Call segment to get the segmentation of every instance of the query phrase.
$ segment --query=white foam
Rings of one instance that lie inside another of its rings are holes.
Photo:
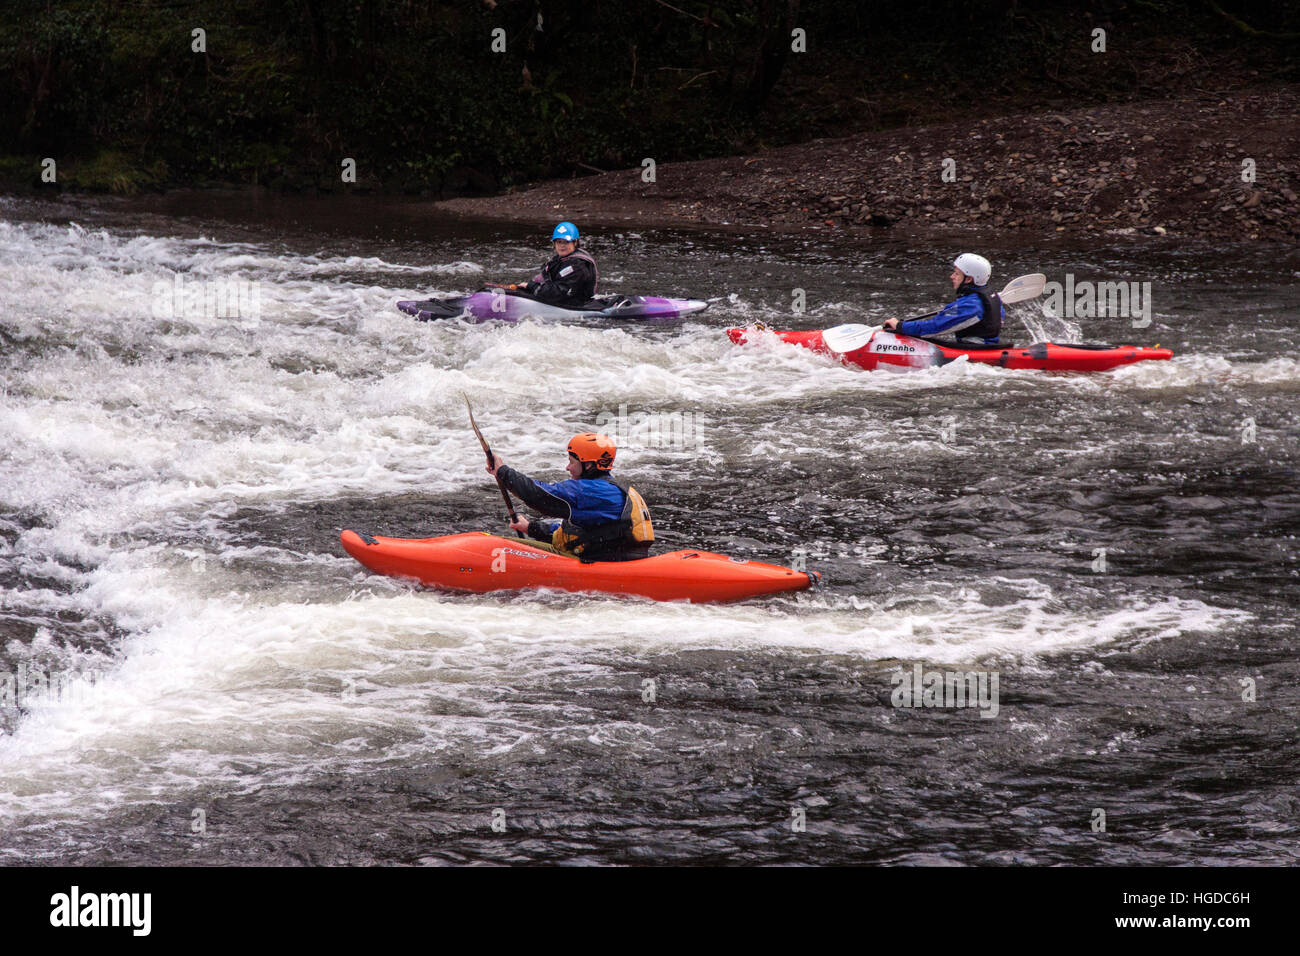
[[[341,579],[334,599],[279,604],[256,592],[220,592],[225,582],[164,565],[157,554],[117,554],[94,572],[84,596],[134,632],[117,665],[80,698],[36,706],[14,735],[0,740],[0,815],[83,813],[116,803],[156,799],[162,792],[217,784],[239,790],[320,772],[355,772],[457,747],[510,748],[528,729],[501,699],[501,689],[586,665],[602,652],[647,656],[689,649],[747,650],[841,655],[866,661],[918,659],[941,664],[1031,662],[1037,655],[1212,629],[1244,617],[1193,601],[1140,602],[1094,617],[1057,611],[1053,593],[1034,582],[997,581],[1021,597],[1000,607],[987,606],[968,588],[951,597],[906,593],[858,605],[814,595],[772,604],[712,607],[595,598],[529,602],[525,613],[517,600],[444,598],[384,582],[379,591],[345,599]],[[256,783],[231,766],[249,760],[260,768]],[[360,738],[376,741],[362,755],[338,742]],[[429,700],[457,701],[451,712],[426,706]]]
[[[606,413],[687,410],[704,415],[707,447],[719,468],[762,458],[822,455],[861,468],[869,455],[950,456],[956,453],[919,425],[908,431],[872,409],[875,398],[940,390],[959,402],[972,393],[1027,386],[1045,391],[1181,388],[1227,374],[1283,383],[1297,371],[1293,360],[1275,360],[1254,371],[1222,358],[1146,364],[1099,383],[962,365],[895,375],[865,373],[771,339],[740,348],[725,340],[716,317],[652,335],[630,327],[418,323],[392,309],[393,300],[429,293],[411,274],[461,276],[482,270],[462,260],[411,267],[374,258],[301,256],[256,244],[117,234],[106,230],[0,222],[1,329],[22,343],[7,356],[0,402],[0,495],[7,510],[41,517],[0,553],[0,562],[60,584],[21,593],[27,608],[111,619],[129,635],[90,695],[34,705],[11,736],[0,738],[0,820],[31,813],[93,815],[114,806],[212,788],[238,791],[333,771],[357,772],[458,746],[492,754],[546,743],[506,701],[514,687],[537,678],[600,669],[599,659],[698,648],[845,655],[856,659],[1013,660],[1222,627],[1233,615],[1197,602],[1118,600],[1104,611],[1068,611],[1038,584],[1007,582],[1012,602],[991,602],[968,590],[951,597],[921,581],[898,600],[858,602],[833,592],[734,607],[700,607],[593,598],[445,598],[368,575],[343,556],[230,540],[225,518],[241,507],[452,492],[487,500],[494,494],[459,396],[469,394],[481,425],[504,458],[544,477],[561,477],[563,441]],[[263,282],[257,323],[155,317],[153,286],[178,276],[255,278]],[[638,474],[674,481],[702,452],[696,448],[628,449],[619,457]],[[843,439],[827,443],[799,428],[733,424],[819,402],[818,427]],[[71,667],[88,659],[53,642],[37,654]],[[770,322],[773,309],[736,299],[721,320],[752,311]],[[619,725],[620,742],[654,731]]]

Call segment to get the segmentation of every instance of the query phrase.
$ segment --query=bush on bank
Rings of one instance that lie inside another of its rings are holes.
[[[341,160],[356,159],[358,188],[447,193],[497,190],[523,181],[639,165],[644,156],[666,161],[711,157],[859,130],[1159,95],[1163,91],[1295,80],[1300,8],[1254,0],[1187,3],[1113,0],[1085,10],[1075,3],[985,0],[916,0],[908,4],[784,0],[552,2],[548,0],[219,0],[119,4],[113,0],[11,0],[0,30],[0,175],[11,183],[39,183],[41,159],[57,160],[60,186],[121,192],[181,184],[254,183],[289,189],[341,189]],[[1093,29],[1107,30],[1107,53],[1092,53]],[[791,50],[794,28],[806,31],[806,53]],[[194,52],[194,30],[205,31],[206,52]],[[505,52],[491,49],[495,29],[504,30]]]

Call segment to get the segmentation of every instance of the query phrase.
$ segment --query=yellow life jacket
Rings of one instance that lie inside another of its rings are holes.
[[[625,496],[625,504],[618,520],[591,527],[578,527],[566,519],[554,530],[551,543],[560,552],[576,556],[585,561],[608,560],[628,560],[647,556],[654,539],[651,515],[645,502],[638,492],[625,481],[610,476],[605,479],[618,486]]]

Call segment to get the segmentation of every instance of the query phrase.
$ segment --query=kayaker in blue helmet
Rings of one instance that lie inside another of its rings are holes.
[[[544,303],[575,308],[584,304],[595,295],[598,281],[597,267],[594,258],[579,247],[579,231],[574,223],[566,221],[557,224],[552,233],[552,242],[555,254],[530,282],[511,285],[506,288],[523,290]]]
[[[901,320],[891,317],[882,324],[885,330],[921,337],[951,334],[962,344],[998,345],[1004,315],[1004,308],[997,295],[989,293],[986,288],[991,275],[991,263],[981,255],[964,252],[953,261],[954,270],[949,278],[958,297],[931,317],[908,320]]]
[[[527,506],[547,517],[563,519],[555,523],[520,516],[510,527],[536,541],[548,543],[551,550],[587,561],[622,561],[647,557],[654,538],[650,514],[644,500],[628,483],[611,476],[617,446],[608,435],[583,432],[569,442],[567,471],[571,479],[554,484],[536,481],[505,464],[496,455],[486,469]]]

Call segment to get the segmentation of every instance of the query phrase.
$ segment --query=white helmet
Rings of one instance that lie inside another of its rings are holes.
[[[969,253],[963,253],[956,258],[953,263],[954,267],[973,279],[974,283],[979,286],[985,286],[991,277],[991,265],[987,259],[977,254]]]

